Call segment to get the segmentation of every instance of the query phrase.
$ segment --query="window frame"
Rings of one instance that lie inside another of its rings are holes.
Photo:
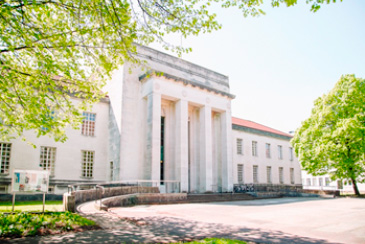
[[[265,146],[265,150],[266,158],[271,158],[271,144],[270,143],[266,143]]]
[[[93,137],[95,136],[96,126],[96,113],[88,112],[84,111],[83,114],[83,118],[81,128],[81,134],[85,136],[89,136]]]
[[[282,147],[283,149],[282,145],[278,145],[278,159],[281,160],[283,159],[283,154]]]
[[[236,138],[236,146],[237,154],[239,155],[243,155],[243,139],[241,138]]]
[[[95,158],[95,151],[86,150],[82,150],[81,153],[81,177],[83,178],[92,179],[94,176],[93,172],[94,168]],[[90,158],[91,160],[91,161],[89,160]]]
[[[244,165],[242,164],[237,164],[237,182],[240,183],[244,183]]]
[[[253,165],[253,182],[254,184],[258,184],[259,182],[259,166],[257,165]]]
[[[284,184],[284,168],[283,167],[279,167],[279,184]]]
[[[44,170],[46,170],[50,172],[50,176],[54,176],[55,174],[55,167],[57,151],[56,147],[41,146],[40,149],[40,161],[39,166]],[[46,155],[44,156],[43,152],[46,152]]]
[[[12,145],[12,143],[2,142],[0,142],[0,175],[8,175],[9,173],[11,157]]]
[[[267,178],[267,182],[268,184],[272,184],[272,168],[271,166],[267,166],[266,169]]]
[[[258,145],[257,141],[252,141],[252,156],[257,157],[258,155],[258,149],[257,145]]]

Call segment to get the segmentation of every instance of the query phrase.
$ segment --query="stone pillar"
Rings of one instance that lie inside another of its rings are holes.
[[[176,165],[178,174],[177,179],[180,180],[180,187],[181,191],[188,192],[189,188],[188,186],[189,182],[188,173],[188,156],[189,158],[188,151],[188,102],[184,100],[180,100],[176,102],[175,107],[176,131],[176,147],[175,151],[176,157]]]
[[[225,112],[221,113],[221,130],[222,128],[221,136],[222,144],[221,142],[222,148],[222,191],[225,192],[229,192],[233,190],[233,171],[232,138],[232,123],[230,110]]]
[[[160,129],[161,131],[161,94],[153,92],[147,95],[147,131],[146,129],[147,134],[146,147],[145,162],[145,166],[142,170],[144,171],[145,179],[160,180],[160,155],[161,151],[160,146],[161,141],[160,140],[161,134]]]
[[[200,116],[199,120],[200,124],[200,165],[199,163],[200,171],[200,191],[203,192],[212,191],[212,183],[213,185],[212,178],[212,116],[211,107],[207,106],[203,106],[205,107],[200,108]]]

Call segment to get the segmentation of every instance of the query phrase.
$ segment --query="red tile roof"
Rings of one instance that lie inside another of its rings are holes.
[[[232,117],[232,124],[245,127],[250,128],[257,130],[271,133],[284,136],[291,137],[293,136],[287,133],[283,132],[282,132],[278,130],[265,126],[252,121]]]

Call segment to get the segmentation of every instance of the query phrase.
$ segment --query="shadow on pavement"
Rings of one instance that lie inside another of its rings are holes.
[[[1,243],[95,243],[171,243],[181,241],[187,241],[191,239],[201,239],[207,237],[221,237],[240,240],[250,241],[258,243],[330,243],[325,240],[303,237],[289,234],[278,231],[268,231],[260,229],[254,229],[218,224],[212,224],[190,221],[188,222],[181,219],[168,217],[149,217],[138,219],[134,219],[124,220],[117,217],[112,217],[107,220],[110,228],[101,230],[89,231],[61,235],[15,239],[8,241],[4,241]],[[98,218],[101,216],[92,216]]]

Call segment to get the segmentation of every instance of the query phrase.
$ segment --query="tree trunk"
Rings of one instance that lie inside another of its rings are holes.
[[[352,183],[355,194],[358,196],[360,195],[360,193],[358,189],[356,180],[352,178],[351,179]]]

